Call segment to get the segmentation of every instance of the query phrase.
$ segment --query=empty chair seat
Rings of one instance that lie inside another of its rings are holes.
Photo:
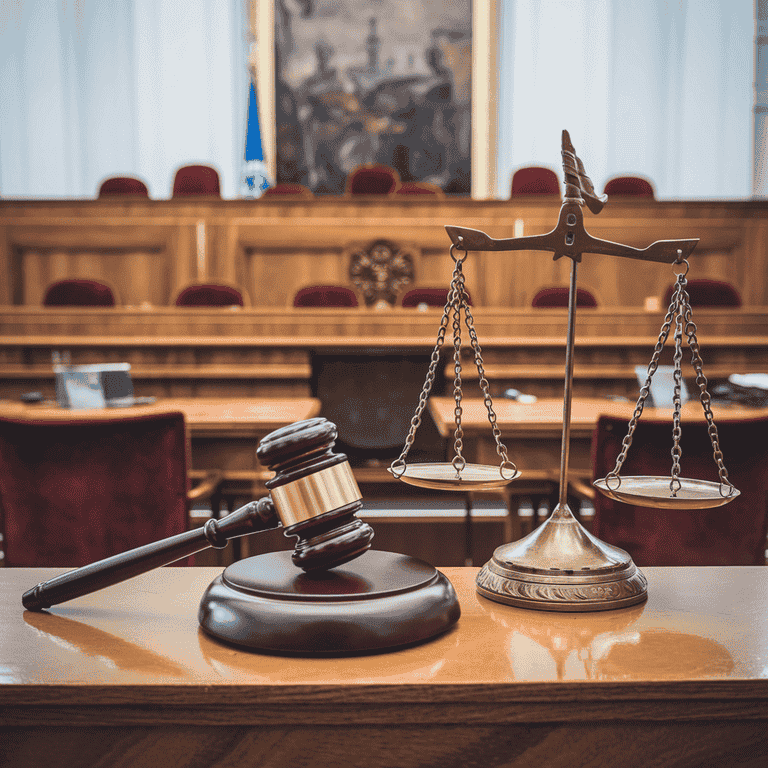
[[[379,164],[373,164],[356,167],[348,176],[346,182],[346,193],[350,195],[386,195],[395,192],[400,183],[399,176],[396,170],[388,166]]]
[[[57,281],[48,286],[44,295],[43,306],[72,306],[111,307],[116,305],[116,298],[113,289],[109,286],[98,281],[80,278],[71,278]]]
[[[118,196],[137,196],[149,198],[148,189],[144,182],[138,179],[130,177],[112,177],[105,180],[101,185],[99,189],[99,197]]]
[[[612,179],[607,182],[604,188],[604,193],[608,195],[622,195],[655,198],[653,186],[648,180],[641,177],[631,176],[621,176]]]
[[[696,510],[672,510],[635,506],[610,499],[600,493],[595,494],[593,532],[598,537],[629,552],[638,566],[670,566],[761,565],[765,563],[766,533],[768,526],[768,443],[765,439],[768,429],[768,416],[749,420],[716,420],[720,446],[729,479],[742,494],[723,506]],[[620,476],[669,476],[672,468],[672,421],[641,418],[638,422]],[[681,426],[681,477],[719,483],[719,477],[706,424],[703,420],[695,423],[683,422]],[[593,478],[603,478],[613,470],[628,428],[627,419],[601,415],[596,426],[592,441]]]
[[[187,286],[178,293],[174,301],[175,306],[182,307],[223,307],[238,306],[243,307],[249,304],[247,294],[240,289],[230,285],[215,283],[202,283]]]
[[[171,413],[137,416],[108,414],[101,418],[73,418],[69,413],[57,419],[0,418],[0,506],[4,531],[5,565],[22,567],[77,567],[182,532],[188,528],[188,441],[183,413]]]
[[[727,282],[705,278],[688,279],[686,290],[690,298],[691,306],[710,307],[739,307],[743,304],[738,290],[731,284]],[[674,285],[669,285],[664,296],[664,307],[669,307],[674,289]]]
[[[560,196],[560,186],[557,174],[549,168],[537,166],[519,168],[513,175],[511,189],[511,196],[528,195],[555,195]]]
[[[205,165],[188,165],[178,169],[175,175],[173,185],[173,197],[206,196],[213,196],[220,197],[220,184],[219,175],[215,168]]]
[[[547,308],[568,307],[569,297],[569,286],[552,286],[543,288],[536,293],[532,300],[532,307],[543,308]],[[593,292],[586,288],[577,288],[576,301],[576,307],[593,308],[598,306],[597,300]]]
[[[300,289],[293,298],[293,307],[358,307],[357,296],[353,290],[345,286],[323,285],[321,286],[308,286]]]

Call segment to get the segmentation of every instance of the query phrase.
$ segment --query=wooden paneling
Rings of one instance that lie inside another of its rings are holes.
[[[136,309],[0,307],[0,396],[13,397],[31,389],[53,395],[52,352],[69,351],[72,364],[100,362],[130,362],[138,394],[162,396],[304,396],[309,394],[312,352],[323,350],[365,355],[396,351],[428,353],[434,346],[441,314],[440,310],[290,309],[188,309],[172,308]],[[509,386],[541,396],[562,396],[566,324],[566,311],[477,307],[473,313],[492,394],[499,395]],[[635,366],[648,366],[664,315],[617,308],[579,311],[575,347],[574,391],[577,396],[614,395],[637,397]],[[748,308],[736,311],[700,309],[694,313],[707,377],[713,381],[731,374],[768,371],[768,310]],[[477,371],[465,347],[464,377],[468,397],[477,393]],[[441,364],[451,367],[450,338]],[[671,363],[671,349],[665,349],[660,362]],[[684,375],[691,373],[686,354]]]
[[[142,200],[20,201],[0,200],[0,303],[35,305],[48,281],[63,276],[99,276],[114,284],[124,305],[166,305],[179,288],[194,279],[218,279],[243,285],[257,307],[286,308],[298,288],[313,283],[348,283],[348,260],[351,247],[368,247],[381,238],[418,252],[417,284],[447,286],[452,267],[444,225],[456,224],[482,230],[497,238],[550,232],[557,220],[559,204],[526,199],[516,201],[364,199],[332,197],[309,200]],[[725,279],[737,285],[746,306],[768,305],[768,225],[764,222],[768,204],[758,201],[620,201],[611,201],[599,216],[586,215],[586,228],[594,236],[642,247],[658,239],[701,238],[692,260],[691,276]],[[472,253],[464,268],[475,305],[489,307],[526,307],[539,286],[567,283],[568,263],[554,262],[548,253]],[[669,267],[587,254],[580,269],[580,284],[592,289],[605,307],[642,307],[646,296],[661,296],[673,277]]]

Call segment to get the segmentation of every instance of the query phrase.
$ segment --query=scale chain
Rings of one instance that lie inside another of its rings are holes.
[[[474,325],[474,320],[468,302],[465,302],[465,320],[474,354],[475,362],[479,376],[479,384],[484,396],[484,401],[496,446],[496,451],[502,462],[502,477],[504,467],[510,468],[514,475],[517,471],[516,465],[509,460],[506,447],[501,440],[501,432],[498,425],[490,394],[490,386],[485,374],[481,350]]]
[[[713,455],[718,468],[718,473],[720,480],[720,486],[719,491],[722,496],[731,496],[736,490],[728,478],[728,472],[724,465],[722,452],[719,445],[719,438],[711,407],[711,397],[707,389],[707,379],[703,372],[703,363],[696,334],[697,328],[692,319],[692,310],[687,292],[685,292],[684,314],[685,318],[685,331],[691,353],[691,362],[696,372],[696,383],[700,391],[700,398],[707,423],[707,429],[713,449]],[[727,493],[723,494],[723,485],[728,489]]]
[[[686,281],[685,275],[681,274],[678,278],[674,295],[676,299],[675,316],[675,332],[674,337],[675,349],[673,359],[674,364],[673,415],[673,447],[671,453],[673,459],[672,476],[670,483],[671,496],[675,498],[682,485],[679,479],[680,471],[680,460],[681,456],[680,439],[682,435],[681,425],[682,389],[682,370],[683,308],[684,296],[688,296],[685,290]]]
[[[464,257],[456,260],[454,275],[451,285],[451,292],[450,297],[454,313],[453,323],[454,339],[454,388],[453,393],[455,402],[454,415],[455,428],[454,435],[454,449],[455,455],[451,462],[458,475],[464,469],[466,462],[462,455],[463,445],[463,431],[461,423],[462,418],[461,351],[461,306],[465,302],[464,279],[462,264],[468,253],[464,250]]]
[[[651,380],[658,367],[660,357],[670,332],[676,309],[678,285],[677,284],[671,300],[650,362],[647,369],[647,376],[642,388],[634,411],[628,426],[628,431],[622,442],[622,446],[614,468],[606,477],[606,484],[610,489],[610,479],[618,480],[618,485],[610,490],[616,490],[620,487],[621,481],[619,474],[631,446],[636,425],[641,415],[650,392]]]
[[[430,359],[430,364],[414,415],[411,420],[408,434],[402,451],[398,458],[394,460],[390,466],[390,470],[394,476],[398,478],[402,476],[407,468],[405,460],[413,444],[416,432],[421,423],[422,416],[427,404],[428,398],[435,380],[435,376],[440,357],[440,352],[443,346],[453,304],[456,287],[457,273],[455,269],[444,308],[438,331],[437,340]],[[452,257],[454,247],[452,245],[451,252]]]
[[[390,465],[390,469],[395,477],[401,477],[406,468],[406,458],[414,441],[416,432],[421,423],[422,414],[427,404],[428,397],[434,383],[436,371],[445,337],[449,320],[452,301],[452,295],[450,291],[443,313],[438,331],[436,344],[431,354],[430,363],[424,385],[420,394],[416,410],[411,420],[408,434],[405,441],[404,447],[399,457]]]
[[[707,379],[703,372],[703,363],[696,334],[697,328],[692,319],[692,309],[689,295],[686,289],[689,264],[685,258],[675,263],[685,266],[685,272],[678,275],[671,301],[648,369],[648,375],[644,384],[614,468],[606,477],[606,486],[617,491],[621,484],[620,471],[632,442],[633,434],[650,391],[651,379],[657,368],[661,352],[670,332],[673,319],[675,323],[675,332],[673,416],[673,446],[672,451],[673,463],[670,487],[672,498],[676,496],[681,487],[679,476],[680,470],[681,407],[682,375],[681,367],[682,355],[682,338],[685,333],[691,353],[691,361],[696,373],[696,383],[700,391],[700,398],[707,423],[707,427],[720,480],[720,494],[724,497],[732,495],[736,488],[730,483],[720,447],[718,434],[711,408],[711,397],[707,390]],[[619,482],[615,488],[611,488],[610,482],[613,478]],[[722,492],[725,486],[727,493]]]

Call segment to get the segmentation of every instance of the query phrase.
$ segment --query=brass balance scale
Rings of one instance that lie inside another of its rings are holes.
[[[388,470],[401,481],[424,488],[461,491],[497,489],[521,476],[501,440],[465,285],[463,265],[469,251],[546,251],[571,260],[559,490],[559,501],[548,520],[524,538],[498,547],[475,581],[480,595],[498,602],[530,609],[556,611],[601,611],[631,606],[647,600],[647,581],[628,553],[593,536],[577,520],[567,505],[568,471],[573,370],[577,268],[584,252],[671,264],[679,267],[673,295],[614,470],[593,485],[608,497],[634,505],[670,509],[701,509],[723,505],[740,494],[728,480],[713,418],[687,289],[688,258],[699,239],[658,241],[643,249],[594,238],[584,228],[582,205],[586,204],[593,215],[600,212],[608,198],[597,195],[572,145],[567,130],[562,133],[562,155],[566,190],[556,227],[549,234],[496,240],[480,231],[454,226],[445,227],[452,242],[450,254],[455,266],[430,365],[403,450]],[[650,391],[651,381],[673,324],[675,329],[672,469],[669,477],[621,476],[620,472]],[[455,411],[454,457],[451,462],[407,465],[406,459],[421,420],[433,382],[452,312]],[[680,456],[683,335],[687,340],[719,475],[719,483],[680,477]],[[463,312],[499,461],[499,466],[468,464],[463,456],[461,354],[461,316]]]

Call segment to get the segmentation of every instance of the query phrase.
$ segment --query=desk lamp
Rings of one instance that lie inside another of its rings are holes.
[[[449,629],[459,619],[460,609],[453,587],[443,574],[421,560],[395,553],[369,550],[374,531],[355,515],[362,507],[362,498],[346,456],[331,452],[338,433],[334,424],[321,417],[282,427],[263,438],[256,452],[261,462],[277,473],[266,483],[270,496],[250,503],[221,520],[211,519],[202,527],[103,560],[63,574],[28,590],[21,599],[25,609],[40,610],[101,589],[207,548],[223,548],[231,538],[284,526],[285,535],[297,537],[294,550],[269,553],[235,562],[211,583],[201,599],[198,616],[202,629],[214,638],[246,648],[275,653],[307,655],[329,654],[340,655],[382,651],[427,640]]]

